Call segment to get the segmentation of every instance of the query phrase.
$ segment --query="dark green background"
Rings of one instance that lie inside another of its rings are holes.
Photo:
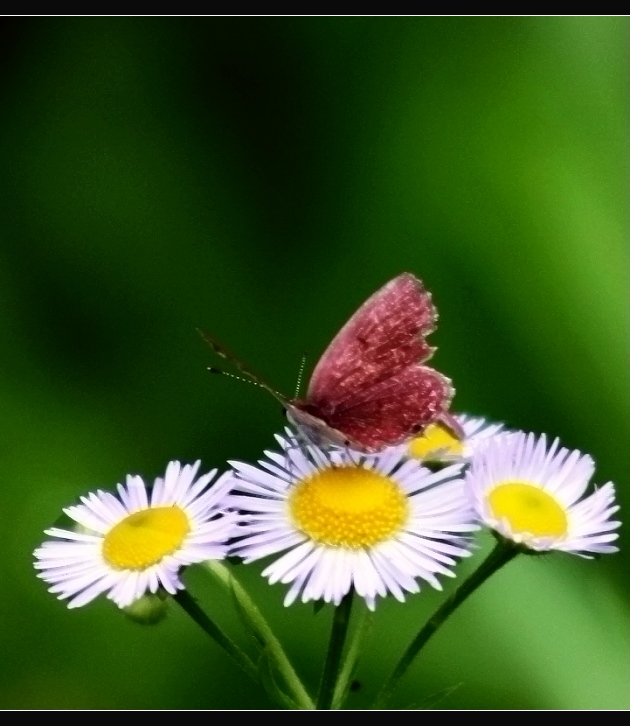
[[[409,269],[424,280],[441,312],[434,365],[455,380],[455,409],[549,435],[595,456],[598,482],[616,481],[622,519],[628,510],[629,368],[627,17],[457,18],[4,18],[0,24],[0,198],[2,225],[0,255],[0,375],[3,531],[0,708],[268,708],[270,703],[178,609],[157,628],[135,626],[104,600],[69,613],[34,576],[31,553],[63,508],[90,489],[111,487],[128,473],[158,476],[172,458],[223,468],[228,458],[255,460],[284,424],[277,403],[265,393],[205,371],[216,360],[194,331],[199,325],[229,345],[282,391],[291,395],[303,351],[312,365],[341,324],[367,296],[396,274]],[[438,702],[439,708],[630,708],[629,547],[627,528],[621,530],[621,553],[592,562],[566,555],[518,560],[498,575],[446,624],[408,674],[390,705],[400,708]],[[405,644],[440,598],[428,587],[404,603],[381,601],[349,706],[363,708]],[[283,638],[310,685],[315,684],[332,613],[299,604],[283,610],[284,586],[268,586],[254,564],[237,570]],[[200,571],[186,575],[193,594],[239,637],[230,603]]]

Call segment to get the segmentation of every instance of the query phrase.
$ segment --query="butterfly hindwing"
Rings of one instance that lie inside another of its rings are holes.
[[[420,366],[406,367],[395,375],[376,384],[355,402],[346,401],[346,405],[340,407],[328,415],[322,414],[330,428],[343,432],[347,440],[368,451],[377,451],[387,446],[403,442],[439,417],[449,406],[453,393],[449,379],[431,368]]]

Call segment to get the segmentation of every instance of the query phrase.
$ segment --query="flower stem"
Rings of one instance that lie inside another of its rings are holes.
[[[280,643],[261,613],[244,588],[236,579],[229,569],[221,562],[215,560],[204,562],[206,568],[221,584],[232,592],[241,616],[259,644],[282,677],[290,693],[291,698],[300,709],[310,710],[315,708],[315,704],[299,678]]]
[[[201,608],[190,594],[185,590],[180,590],[172,597],[187,613],[228,655],[246,674],[256,682],[259,682],[258,672],[256,667],[252,661],[214,622]]]
[[[356,618],[351,638],[348,644],[347,652],[335,686],[331,707],[332,711],[340,708],[347,696],[350,688],[350,683],[354,673],[360,653],[369,630],[373,623],[372,613],[362,608],[358,614],[358,623]]]
[[[408,647],[389,679],[385,682],[374,703],[374,708],[381,708],[396,687],[399,681],[422,648],[436,631],[454,611],[461,604],[481,585],[495,572],[515,557],[520,551],[517,547],[508,542],[500,540],[482,563],[442,604],[422,628]]]
[[[335,609],[327,656],[320,686],[317,702],[317,710],[330,710],[335,692],[335,687],[339,672],[344,644],[346,639],[352,606],[354,592],[352,590],[344,596],[341,602]]]

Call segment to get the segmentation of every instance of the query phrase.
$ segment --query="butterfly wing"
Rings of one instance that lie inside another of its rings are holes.
[[[426,336],[435,329],[437,314],[429,293],[413,274],[404,273],[392,280],[368,299],[341,329],[322,356],[313,373],[305,401],[293,403],[322,418],[326,425],[344,434],[348,440],[357,443],[367,450],[375,450],[404,440],[420,430],[447,410],[454,392],[449,379],[423,364],[435,351],[426,341]]]
[[[403,370],[389,379],[381,381],[369,388],[364,397],[350,405],[339,407],[332,414],[322,413],[322,417],[331,429],[342,433],[345,439],[357,448],[367,451],[379,451],[385,447],[401,443],[421,431],[430,423],[439,418],[449,406],[454,392],[449,379],[433,369],[422,366],[414,366]]]

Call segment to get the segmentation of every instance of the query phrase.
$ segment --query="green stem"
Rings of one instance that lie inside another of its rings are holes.
[[[344,702],[348,694],[350,683],[354,673],[361,649],[364,643],[367,633],[373,622],[372,613],[368,611],[363,606],[358,615],[358,620],[355,624],[345,659],[338,677],[334,692],[331,709],[335,710],[339,709]]]
[[[374,708],[381,708],[396,687],[398,682],[419,652],[437,630],[458,606],[462,604],[469,596],[495,572],[515,557],[520,551],[517,547],[505,541],[498,541],[486,559],[443,603],[418,633],[405,652],[389,679],[385,682],[374,703]]]
[[[200,607],[190,594],[185,590],[181,590],[172,597],[190,616],[228,655],[246,674],[256,682],[259,681],[257,668],[248,656],[227,636],[222,631]]]
[[[330,710],[335,692],[335,687],[338,677],[343,649],[348,629],[353,599],[353,589],[343,597],[341,602],[335,609],[327,656],[320,686],[317,702],[317,710]]]
[[[314,709],[315,705],[294,669],[279,641],[247,592],[223,563],[215,560],[203,563],[207,570],[225,587],[231,591],[240,609],[248,624],[253,631],[259,643],[282,676],[290,692],[292,699],[300,709]]]

